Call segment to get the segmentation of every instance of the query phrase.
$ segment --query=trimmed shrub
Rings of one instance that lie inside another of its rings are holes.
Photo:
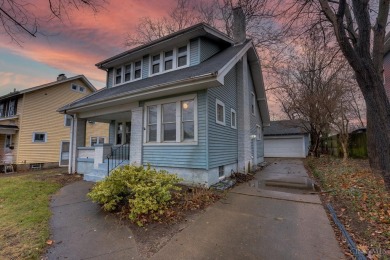
[[[148,166],[145,168],[142,166],[126,165],[126,166],[116,169],[105,179],[97,183],[87,195],[95,202],[100,203],[105,211],[113,211],[118,209],[119,205],[124,205],[128,208],[130,221],[131,220],[141,226],[149,219],[159,220],[159,216],[161,216],[167,208],[172,198],[171,192],[180,190],[177,184],[182,180],[175,175],[162,170],[158,171]]]

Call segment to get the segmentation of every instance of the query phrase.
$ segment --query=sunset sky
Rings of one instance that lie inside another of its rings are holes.
[[[176,0],[150,0],[146,1],[140,0],[123,1],[117,0],[110,0],[95,14],[90,10],[71,10],[67,13],[69,18],[64,18],[62,22],[57,19],[53,19],[49,22],[45,19],[38,21],[43,34],[38,34],[36,38],[23,36],[21,46],[11,41],[10,37],[1,31],[0,38],[0,96],[15,90],[19,90],[54,81],[59,73],[64,73],[69,77],[83,73],[98,89],[105,86],[105,72],[96,68],[95,64],[127,49],[124,44],[127,34],[134,32],[139,19],[146,16],[157,18],[165,15],[175,6]],[[38,16],[47,18],[49,14],[48,0],[36,0],[33,9]]]

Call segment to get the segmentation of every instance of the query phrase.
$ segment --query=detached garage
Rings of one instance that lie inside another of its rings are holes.
[[[308,155],[309,151],[310,143],[310,136],[308,128],[304,121],[300,120],[284,120],[280,121],[271,121],[270,127],[264,128],[264,157],[281,157],[300,158],[304,158]]]

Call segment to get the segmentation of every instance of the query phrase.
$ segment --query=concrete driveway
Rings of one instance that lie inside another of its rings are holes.
[[[274,160],[271,164],[256,175],[256,179],[247,184],[242,184],[229,192],[226,199],[219,202],[210,208],[180,233],[176,234],[167,245],[154,255],[151,259],[345,259],[336,239],[328,218],[318,196],[306,194],[308,190],[303,190],[284,188],[271,188],[264,185],[267,180],[275,179],[289,181],[293,183],[304,182],[308,176],[301,160],[297,159]]]

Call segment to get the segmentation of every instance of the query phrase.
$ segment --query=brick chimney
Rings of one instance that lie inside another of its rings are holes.
[[[234,42],[236,45],[245,42],[246,38],[246,25],[245,16],[241,6],[237,6],[232,9],[233,17],[232,34]]]
[[[63,74],[59,74],[57,77],[57,81],[59,81],[67,79],[66,75],[62,73]]]

